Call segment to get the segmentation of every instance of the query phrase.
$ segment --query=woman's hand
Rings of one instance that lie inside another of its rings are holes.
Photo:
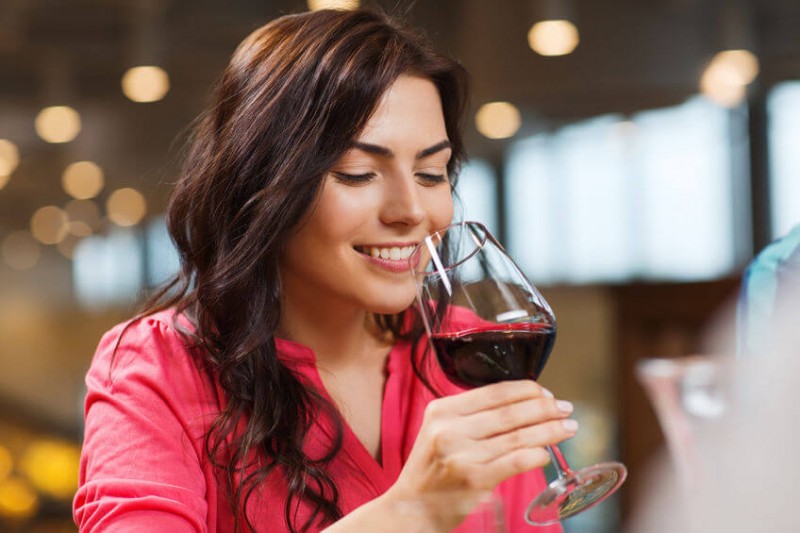
[[[574,435],[577,429],[577,422],[566,419],[572,411],[571,403],[555,400],[551,394],[533,381],[510,381],[490,385],[433,401],[428,405],[420,431],[408,460],[396,483],[383,495],[365,504],[328,528],[325,532],[377,531],[392,533],[450,531],[469,513],[470,504],[478,504],[482,496],[507,478],[547,464],[550,458],[544,446],[555,444]],[[456,495],[457,506],[443,507],[451,495]],[[406,511],[409,505],[423,513]]]
[[[497,383],[435,400],[428,405],[420,431],[408,460],[397,481],[385,496],[391,499],[410,500],[432,494],[452,491],[480,493],[490,491],[501,482],[513,476],[546,465],[551,459],[544,446],[556,444],[574,435],[577,430],[577,422],[567,418],[572,411],[572,404],[554,399],[551,393],[533,381],[524,380]]]

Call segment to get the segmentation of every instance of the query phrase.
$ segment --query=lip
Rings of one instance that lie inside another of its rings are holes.
[[[360,248],[368,248],[372,247],[383,248],[389,248],[396,247],[400,248],[405,247],[414,247],[418,245],[420,241],[409,241],[405,242],[392,242],[369,244],[360,244],[354,245]]]
[[[419,256],[414,256],[413,264],[410,265],[409,258],[394,260],[373,257],[360,251],[354,247],[354,249],[359,255],[367,261],[388,271],[393,272],[409,272],[416,267],[419,260]],[[393,242],[389,243],[371,244],[356,245],[361,249],[374,247],[377,248],[390,248],[395,247],[399,248],[408,247],[415,247],[419,242]]]

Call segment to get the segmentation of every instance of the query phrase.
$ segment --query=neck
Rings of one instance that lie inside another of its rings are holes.
[[[314,351],[318,364],[330,368],[340,367],[375,360],[375,350],[385,350],[391,343],[391,336],[381,331],[375,323],[372,314],[365,310],[339,303],[303,300],[298,298],[283,297],[280,324],[277,332],[280,337],[306,345]]]

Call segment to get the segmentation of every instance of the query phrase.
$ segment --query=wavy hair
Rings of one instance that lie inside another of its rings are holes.
[[[289,494],[283,513],[291,532],[328,524],[341,517],[338,489],[325,468],[342,447],[342,422],[334,406],[278,359],[274,339],[281,312],[281,284],[278,263],[284,244],[309,209],[313,208],[326,172],[341,157],[366,124],[383,94],[402,73],[431,79],[440,94],[448,136],[454,152],[447,170],[453,180],[464,157],[461,120],[466,104],[466,72],[457,62],[436,52],[425,38],[385,16],[366,10],[343,11],[325,10],[281,17],[254,31],[238,46],[216,86],[208,109],[197,121],[181,175],[169,203],[166,222],[181,259],[180,272],[147,301],[142,316],[170,307],[190,318],[202,365],[210,370],[224,392],[225,404],[206,436],[206,453],[224,481],[238,530],[254,527],[246,511],[247,502],[268,475],[283,475]],[[316,416],[329,416],[337,425],[336,437],[323,457],[310,457],[303,452],[304,437]],[[313,513],[303,524],[294,524],[299,501],[310,502]],[[401,336],[399,317],[383,316],[378,321],[382,328]]]

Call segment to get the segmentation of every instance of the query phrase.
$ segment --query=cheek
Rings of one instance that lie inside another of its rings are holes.
[[[431,221],[434,228],[439,229],[450,224],[452,220],[454,212],[454,205],[450,187],[442,187],[440,191],[430,197],[427,208],[428,216]]]
[[[364,220],[372,205],[371,199],[366,194],[354,194],[350,191],[345,191],[337,187],[326,187],[320,200],[312,221],[318,235],[327,242],[333,242],[330,238],[345,237],[363,224]]]

